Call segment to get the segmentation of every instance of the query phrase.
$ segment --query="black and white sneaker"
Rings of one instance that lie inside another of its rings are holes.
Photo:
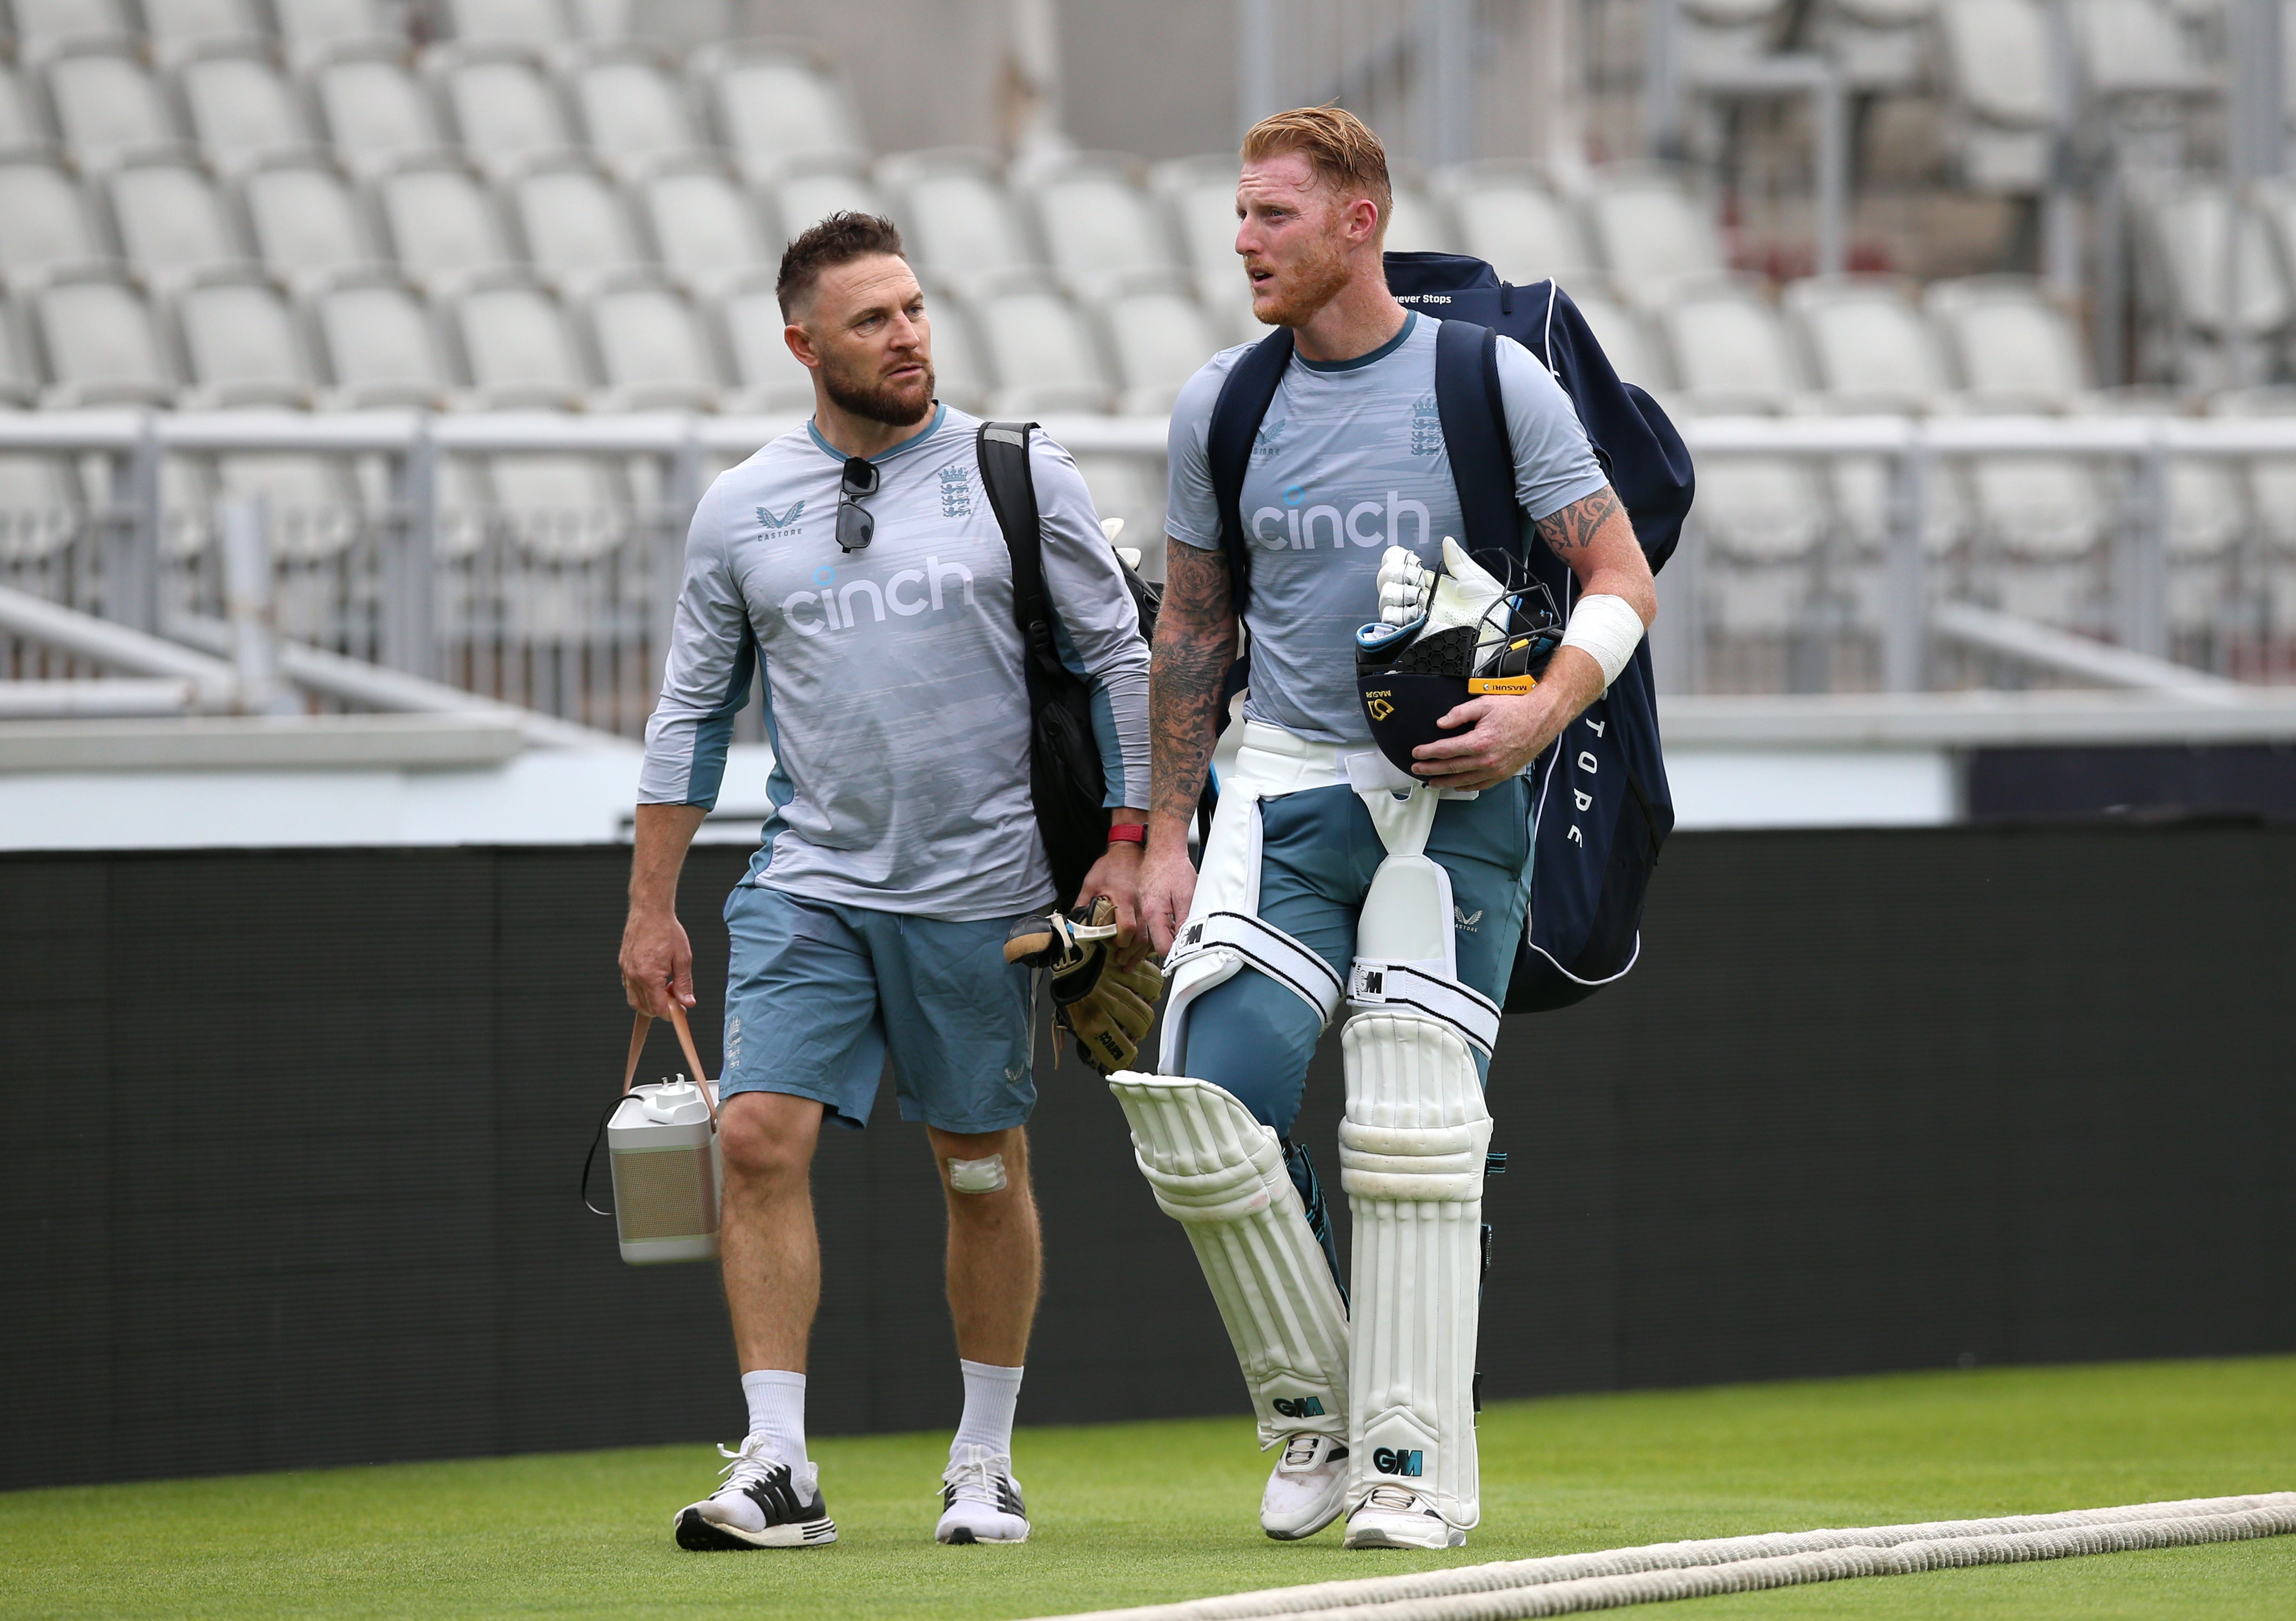
[[[1464,1546],[1466,1532],[1447,1523],[1427,1500],[1415,1491],[1398,1485],[1383,1483],[1373,1486],[1365,1498],[1349,1515],[1343,1545],[1349,1549],[1389,1548],[1438,1550]]]
[[[1029,1531],[1021,1489],[1011,1471],[1011,1458],[969,1443],[957,1449],[943,1477],[943,1511],[935,1531],[936,1541],[947,1544],[1012,1543],[1026,1543]]]
[[[824,1546],[836,1542],[836,1530],[818,1491],[818,1466],[805,1461],[794,1466],[776,1461],[764,1450],[764,1438],[752,1435],[737,1450],[718,1449],[727,1460],[725,1483],[715,1494],[680,1510],[675,1520],[676,1542],[688,1551],[718,1551]]]

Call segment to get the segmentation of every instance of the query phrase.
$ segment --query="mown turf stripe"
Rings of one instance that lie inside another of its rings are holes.
[[[1669,1543],[1229,1595],[1162,1605],[1088,1612],[1093,1621],[1241,1621],[1279,1615],[1293,1621],[1504,1621],[1851,1578],[2235,1541],[2296,1533],[2296,1492],[2252,1496],[2186,1500],[2024,1517],[1777,1534]]]

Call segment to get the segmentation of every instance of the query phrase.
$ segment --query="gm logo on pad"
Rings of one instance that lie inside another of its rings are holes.
[[[1325,1411],[1319,1398],[1310,1396],[1298,1398],[1275,1397],[1270,1404],[1277,1413],[1287,1418],[1322,1417]]]
[[[1423,1453],[1421,1450],[1379,1447],[1373,1450],[1372,1458],[1374,1469],[1379,1473],[1401,1477],[1416,1478],[1423,1476]]]

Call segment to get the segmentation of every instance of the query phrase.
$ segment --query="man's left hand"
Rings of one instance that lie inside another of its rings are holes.
[[[1453,733],[1414,749],[1416,774],[1440,787],[1465,791],[1494,788],[1526,768],[1584,708],[1601,694],[1601,669],[1593,658],[1574,646],[1559,649],[1532,692],[1524,694],[1476,696],[1446,714],[1438,724]]]

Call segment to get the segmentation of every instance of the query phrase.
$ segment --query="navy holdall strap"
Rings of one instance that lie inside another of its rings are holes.
[[[1293,353],[1293,336],[1290,329],[1278,327],[1245,354],[1230,372],[1215,403],[1208,426],[1207,460],[1220,524],[1222,547],[1229,568],[1233,609],[1240,618],[1248,599],[1250,568],[1249,542],[1241,514],[1241,498],[1252,445]]]

